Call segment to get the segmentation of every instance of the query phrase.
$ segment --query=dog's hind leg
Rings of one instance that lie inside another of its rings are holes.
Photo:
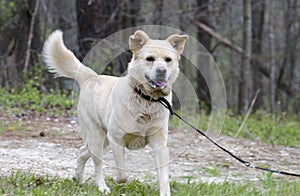
[[[100,192],[105,193],[103,192],[109,193],[110,191],[109,187],[106,184],[104,180],[103,168],[103,164],[102,155],[100,159],[99,156],[95,156],[93,153],[92,158],[94,163],[95,169],[95,179],[98,186]]]
[[[87,161],[91,156],[91,155],[86,145],[85,145],[83,146],[79,149],[79,151],[77,161],[76,169],[75,170],[75,174],[74,178],[80,182],[82,182],[84,178],[84,171],[85,165]]]
[[[107,139],[105,131],[99,128],[98,129],[90,129],[86,128],[87,132],[89,129],[90,133],[85,139],[86,142],[94,164],[95,170],[94,169],[95,179],[96,183],[100,192],[105,193],[103,192],[109,193],[110,191],[109,187],[106,184],[104,180],[103,164],[104,164],[103,158],[105,145],[107,145],[106,142]],[[89,124],[90,128],[94,125]]]
[[[97,185],[100,192],[110,192],[110,190],[106,184],[104,180],[103,167],[103,162],[104,148],[107,144],[107,140],[106,133],[102,128],[98,126],[94,119],[90,118],[87,118],[87,117],[89,113],[84,113],[88,111],[83,110],[81,111],[80,112],[79,119],[81,123],[80,130],[79,134],[80,134],[86,145],[86,147],[82,149],[81,154],[83,156],[79,156],[78,163],[79,166],[77,170],[79,175],[81,172],[81,165],[85,160],[85,158],[91,157],[93,161],[95,169],[94,172],[94,177]]]

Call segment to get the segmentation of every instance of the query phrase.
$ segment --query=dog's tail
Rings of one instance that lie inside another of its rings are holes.
[[[81,63],[70,50],[67,49],[63,42],[62,34],[63,34],[61,30],[57,30],[51,34],[45,43],[43,49],[42,53],[47,66],[48,66],[50,72],[55,73],[55,77],[65,77],[74,79],[78,82],[80,86],[88,79],[94,76],[97,76],[97,73],[92,70]]]

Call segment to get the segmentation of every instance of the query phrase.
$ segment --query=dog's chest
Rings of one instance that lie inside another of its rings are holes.
[[[146,114],[140,113],[142,114],[137,115],[135,119],[135,121],[139,124],[148,124],[150,121],[151,123],[151,121],[153,117],[154,116],[150,114]]]
[[[154,121],[160,121],[164,119],[165,118],[161,118],[166,114],[164,108],[158,103],[145,100],[137,95],[130,98],[127,108],[131,117],[133,121],[139,125],[143,125],[152,124],[156,122]]]

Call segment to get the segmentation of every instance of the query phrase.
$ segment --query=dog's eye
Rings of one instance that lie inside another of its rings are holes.
[[[150,56],[146,58],[146,61],[152,62],[155,61],[154,57]]]
[[[169,57],[166,57],[165,60],[167,62],[171,62],[173,60]]]

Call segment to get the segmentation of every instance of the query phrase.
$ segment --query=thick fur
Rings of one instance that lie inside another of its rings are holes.
[[[87,160],[92,157],[95,167],[95,179],[100,191],[110,191],[104,180],[102,155],[106,146],[110,143],[116,163],[117,173],[116,178],[117,182],[124,182],[128,179],[125,173],[124,148],[133,149],[137,149],[142,148],[149,144],[154,149],[155,155],[155,162],[157,169],[160,186],[160,195],[170,195],[170,191],[168,174],[169,151],[167,145],[169,112],[158,103],[146,100],[136,93],[133,89],[138,88],[145,94],[155,99],[160,97],[164,97],[171,102],[172,85],[179,73],[178,62],[182,53],[187,36],[183,35],[172,35],[165,40],[152,40],[144,31],[138,31],[129,38],[129,46],[134,56],[128,66],[128,74],[123,77],[115,77],[96,74],[93,70],[83,65],[75,56],[72,52],[65,47],[62,37],[62,32],[58,30],[51,34],[45,43],[43,51],[43,55],[50,72],[54,72],[56,77],[66,77],[74,79],[78,82],[80,89],[78,108],[78,115],[80,123],[79,133],[86,145],[81,147],[77,161],[77,167],[75,173],[75,178],[82,182],[84,173],[84,167]]]

